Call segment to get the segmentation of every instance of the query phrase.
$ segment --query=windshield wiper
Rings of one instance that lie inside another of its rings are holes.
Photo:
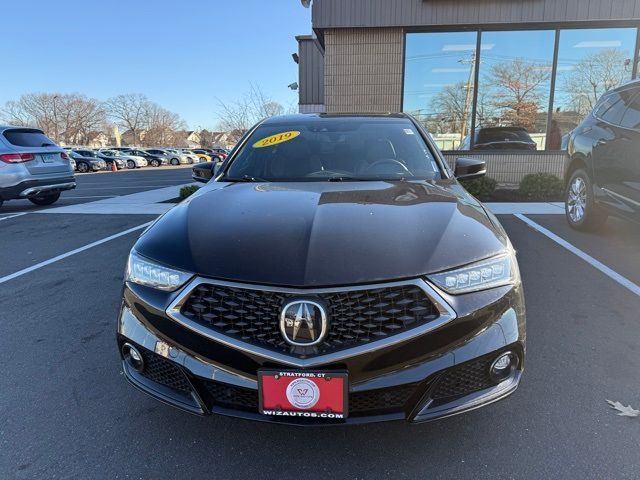
[[[266,182],[266,180],[259,178],[247,175],[242,176],[244,177],[238,178],[234,178],[226,177],[222,179],[229,182]]]
[[[327,180],[329,182],[335,182],[354,181],[366,181],[366,179],[359,178],[355,177],[345,176],[334,176],[332,177],[328,177]]]

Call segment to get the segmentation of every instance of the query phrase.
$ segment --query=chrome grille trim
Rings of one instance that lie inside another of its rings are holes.
[[[422,279],[414,279],[401,281],[342,287],[301,289],[258,285],[210,279],[201,277],[195,277],[178,293],[166,310],[166,314],[177,323],[198,334],[222,344],[272,361],[276,361],[289,366],[304,368],[338,361],[354,356],[388,347],[417,337],[439,328],[455,319],[457,314],[428,282]],[[292,295],[306,295],[334,293],[349,291],[371,290],[401,286],[416,286],[422,289],[439,312],[439,316],[432,321],[384,339],[338,351],[307,358],[298,358],[239,340],[215,331],[191,320],[181,313],[181,309],[194,289],[202,284],[215,285],[225,287],[281,293]]]

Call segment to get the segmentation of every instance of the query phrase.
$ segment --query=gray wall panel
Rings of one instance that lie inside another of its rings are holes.
[[[305,37],[298,37],[299,47],[299,104],[324,104],[324,60],[322,54],[313,39]]]
[[[348,27],[405,26],[420,26],[493,23],[567,22],[593,20],[640,20],[640,0],[451,0],[313,0],[313,26],[318,29]]]

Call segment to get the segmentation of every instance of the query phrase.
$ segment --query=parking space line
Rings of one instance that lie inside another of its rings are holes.
[[[20,212],[22,213],[11,214],[0,218],[0,221],[5,220],[25,215],[26,215],[30,212]]]
[[[518,213],[514,215],[529,226],[571,252],[621,285],[636,295],[640,297],[640,286],[616,272],[602,263],[563,239],[549,230],[523,215]]]
[[[145,228],[153,222],[148,222],[104,238],[65,253],[26,268],[11,274],[0,278],[0,284],[4,283],[41,268],[69,257],[94,247],[139,230]]]

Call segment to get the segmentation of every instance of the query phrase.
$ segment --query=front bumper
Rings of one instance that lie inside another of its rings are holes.
[[[136,387],[166,403],[200,415],[215,413],[272,422],[296,424],[350,424],[394,420],[413,422],[428,421],[468,411],[504,398],[516,390],[524,367],[525,341],[524,309],[521,287],[503,287],[484,292],[445,298],[456,312],[457,318],[448,323],[415,338],[383,348],[365,350],[351,357],[330,361],[307,369],[346,369],[349,373],[349,417],[344,420],[319,420],[260,415],[258,411],[257,370],[263,367],[292,368],[280,360],[237,349],[208,338],[177,323],[166,312],[180,294],[169,294],[133,284],[126,284],[118,325],[118,341],[120,348],[126,342],[135,345],[141,351],[149,367],[139,373],[122,360],[125,377]],[[500,382],[493,382],[488,374],[488,367],[499,354],[506,351],[516,352],[519,362],[509,377]]]

